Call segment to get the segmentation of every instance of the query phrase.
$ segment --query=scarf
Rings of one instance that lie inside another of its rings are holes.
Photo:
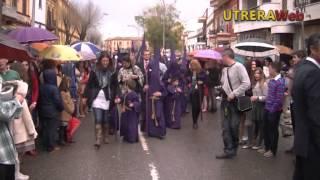
[[[98,79],[99,83],[99,87],[102,89],[106,87],[110,84],[111,75],[112,73],[108,70],[97,70],[96,73],[96,75]]]

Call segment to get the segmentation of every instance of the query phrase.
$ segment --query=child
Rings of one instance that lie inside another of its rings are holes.
[[[170,81],[172,82],[167,86],[168,94],[168,95],[165,100],[165,109],[166,123],[168,128],[176,129],[180,129],[181,127],[181,117],[182,113],[181,104],[181,100],[182,90],[179,85],[179,80],[178,78],[174,78]]]
[[[278,142],[279,134],[279,129],[278,131],[279,126],[280,116],[282,112],[283,103],[284,99],[285,87],[285,79],[281,76],[280,72],[281,70],[281,66],[277,63],[271,63],[269,66],[269,71],[271,79],[270,80],[268,84],[268,91],[265,103],[265,116],[264,131],[265,151],[264,156],[267,157],[272,157],[276,155],[277,151]]]
[[[64,107],[64,109],[61,114],[61,122],[59,130],[59,141],[60,145],[65,145],[66,142],[68,142],[67,133],[67,129],[68,123],[72,117],[75,107],[71,97],[70,90],[70,86],[71,80],[69,77],[65,76],[64,76],[60,84],[59,88],[61,95]]]
[[[136,82],[133,80],[128,80],[126,81],[125,82],[125,86],[126,92],[122,98],[122,100],[118,98],[116,99],[116,103],[120,103],[121,100],[122,102],[121,107],[121,124],[120,133],[122,137],[123,135],[123,140],[130,143],[135,143],[139,141],[138,134],[138,124],[139,120],[140,104],[139,97],[135,91],[134,91],[136,87]]]

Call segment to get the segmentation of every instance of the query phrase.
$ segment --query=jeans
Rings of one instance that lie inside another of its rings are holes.
[[[266,109],[265,113],[264,134],[265,150],[268,151],[270,151],[271,150],[274,155],[276,155],[278,146],[279,132],[279,124],[280,120],[281,112],[268,112]]]
[[[58,129],[60,121],[56,118],[46,118],[48,119],[44,119],[42,122],[43,127],[42,128],[44,145],[47,151],[50,151],[54,149],[56,145],[56,141],[58,138]]]
[[[237,108],[235,102],[229,102],[225,100],[223,100],[221,104],[222,118],[222,134],[224,145],[224,153],[232,155],[236,155],[239,143],[239,135],[240,117],[240,113]]]
[[[95,119],[95,124],[107,125],[109,122],[109,110],[105,110],[98,108],[93,108],[93,111]]]
[[[209,111],[212,111],[213,112],[217,110],[217,106],[216,93],[215,87],[210,87],[209,90]]]
[[[15,165],[10,165],[0,164],[0,179],[3,180],[15,180]]]
[[[197,91],[192,92],[190,96],[190,98],[192,109],[192,114],[193,124],[197,124],[199,115],[201,111],[201,106],[200,91],[196,90]]]

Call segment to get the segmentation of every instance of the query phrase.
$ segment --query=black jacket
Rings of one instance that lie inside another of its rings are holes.
[[[112,73],[112,74],[110,77],[109,82],[110,82],[108,86],[102,89],[99,84],[99,81],[96,72],[92,71],[91,71],[87,85],[84,92],[84,97],[87,98],[87,105],[92,108],[92,104],[101,89],[103,90],[105,95],[106,99],[110,101],[110,107],[113,107],[114,105],[114,100],[117,94],[119,87],[118,89],[117,75],[116,73]]]
[[[295,119],[295,138],[294,147],[296,155],[304,157],[308,157],[310,151],[320,153],[320,68],[311,62],[307,60],[303,60],[299,65],[296,70],[294,78],[292,93],[293,100],[294,104],[293,107],[293,111]]]
[[[55,119],[59,117],[60,112],[62,112],[64,108],[60,92],[57,86],[57,76],[55,70],[56,69],[48,69],[43,72],[43,74],[44,84],[40,85],[40,89],[39,104],[39,116],[44,119],[48,118],[51,119]]]

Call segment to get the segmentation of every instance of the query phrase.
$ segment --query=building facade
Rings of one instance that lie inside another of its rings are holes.
[[[13,28],[17,27],[18,26],[30,26],[31,18],[30,20],[31,15],[30,6],[30,0],[3,0],[2,15],[2,24],[4,27]]]
[[[32,16],[32,11],[33,7],[35,8],[34,25],[32,26],[45,29],[46,27],[46,1],[48,0],[35,0],[30,0],[30,6],[31,14]],[[36,3],[34,4],[33,5],[33,1]]]
[[[67,34],[65,33],[75,32],[70,34],[71,38],[71,43],[79,40],[79,36],[77,32],[74,28],[75,27],[71,26],[67,28],[65,27],[64,18],[67,18],[63,15],[64,11],[72,11],[72,7],[70,6],[70,2],[67,0],[45,0],[47,1],[46,6],[46,24],[47,30],[51,31],[56,34],[59,38],[59,44],[66,44],[66,38]]]
[[[320,0],[307,0],[304,15],[304,24],[305,30],[304,34],[305,39],[303,41],[301,37],[302,35],[301,21],[291,21],[241,21],[235,22],[235,31],[238,35],[238,41],[244,41],[249,38],[259,38],[267,40],[271,42],[275,45],[283,45],[295,49],[302,49],[302,42],[306,40],[312,33],[319,32],[320,26],[320,13],[318,12],[320,8]],[[266,12],[270,10],[287,10],[290,12],[295,12],[298,8],[296,0],[239,0],[239,10],[245,10],[250,9],[263,10]]]
[[[238,0],[210,0],[210,6],[214,8],[214,11],[212,15],[213,16],[213,20],[212,27],[210,33],[209,39],[211,43],[214,48],[224,46],[230,46],[236,43],[237,35],[235,34],[234,27],[234,21],[225,21],[223,18],[223,14],[224,10],[234,10],[238,9]]]
[[[114,53],[118,50],[118,46],[121,51],[128,51],[128,52],[133,48],[136,52],[141,45],[142,43],[142,38],[138,37],[112,37],[114,38],[109,38],[104,41],[104,45],[103,49],[112,53]]]

